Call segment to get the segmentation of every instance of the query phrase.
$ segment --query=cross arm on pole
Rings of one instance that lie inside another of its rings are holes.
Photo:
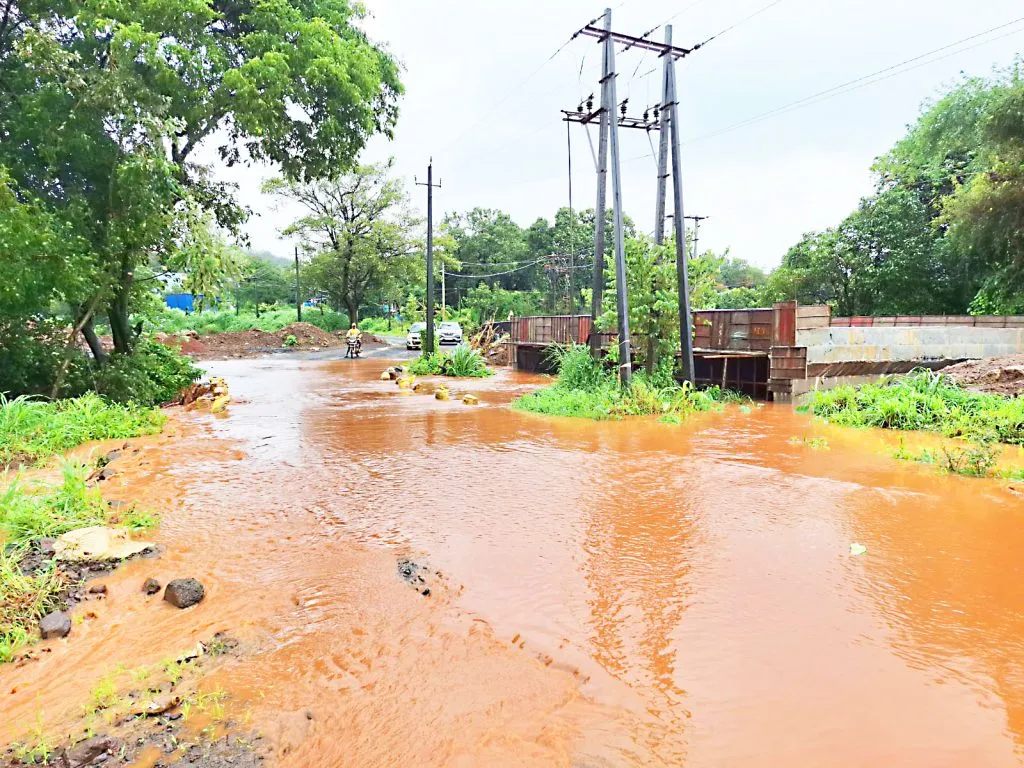
[[[607,31],[601,28],[590,25],[586,25],[579,34],[603,40],[609,37],[615,42],[664,55],[670,55],[676,59],[683,58],[695,49],[691,49],[653,41],[642,37],[638,37],[621,33]]]

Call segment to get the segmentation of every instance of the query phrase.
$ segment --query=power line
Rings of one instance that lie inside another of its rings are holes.
[[[935,55],[998,31],[1024,22],[1024,16],[948,44],[882,69],[829,88],[811,95],[744,120],[716,131],[691,139],[686,143],[693,143],[721,135],[772,117],[874,84],[988,43],[1024,31],[1017,29],[1000,36],[982,41],[974,45],[952,51],[948,55],[931,58]],[[909,63],[916,66],[908,67]]]
[[[479,279],[487,279],[510,274],[525,270],[548,260],[546,256],[533,262],[517,268],[501,272],[484,275],[466,275],[459,273],[452,273],[442,270],[444,275],[456,278]]]
[[[481,125],[489,118],[496,118],[498,108],[504,105],[512,95],[523,87],[535,77],[579,36],[583,28],[575,32],[534,70],[521,81],[509,89],[502,98],[489,109],[484,111],[479,119],[455,137],[441,150],[444,152],[454,145],[466,135]],[[592,25],[603,17],[604,12],[590,21],[586,26]]]
[[[714,40],[720,37],[769,10],[773,7],[784,1],[782,0],[774,0],[764,6],[722,30],[696,46],[695,50],[704,46]]]

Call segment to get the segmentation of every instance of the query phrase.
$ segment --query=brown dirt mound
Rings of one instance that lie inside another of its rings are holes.
[[[182,352],[198,359],[248,358],[287,348],[285,342],[289,336],[294,336],[297,343],[290,349],[299,350],[318,349],[343,345],[344,340],[309,323],[297,322],[289,325],[276,332],[271,333],[258,330],[203,335],[200,340],[185,342],[182,346]]]
[[[1024,354],[986,359],[967,361],[941,370],[959,385],[969,390],[1013,397],[1024,394]]]

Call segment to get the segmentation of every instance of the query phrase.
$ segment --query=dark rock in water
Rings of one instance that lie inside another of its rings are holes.
[[[407,559],[403,559],[398,561],[397,567],[399,576],[415,588],[424,596],[429,596],[430,592],[425,575],[429,575],[430,572],[428,568]]]
[[[116,449],[111,451],[97,460],[97,465],[102,469],[121,456],[121,449]]]
[[[67,754],[68,763],[73,768],[79,768],[100,762],[100,758],[119,749],[119,740],[109,736],[98,736],[76,744]]]
[[[158,593],[162,587],[159,581],[153,578],[147,578],[142,588],[146,595],[152,595]]]
[[[100,595],[106,595],[108,590],[107,586],[104,584],[96,584],[89,587],[88,592],[89,594]]]
[[[38,550],[42,555],[51,556],[55,554],[55,545],[56,539],[51,537],[46,537],[38,540],[37,543]]]
[[[179,608],[186,608],[199,603],[205,597],[205,590],[202,584],[194,578],[172,580],[167,586],[164,595],[164,600]]]
[[[42,618],[39,625],[41,635],[43,639],[60,638],[66,637],[70,633],[72,626],[70,615],[66,612],[58,611],[49,614]]]

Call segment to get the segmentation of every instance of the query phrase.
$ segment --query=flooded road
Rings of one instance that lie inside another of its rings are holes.
[[[480,395],[479,408],[421,395],[400,396],[394,384],[379,381],[380,361],[322,363],[280,359],[209,364],[210,372],[227,377],[236,401],[225,419],[196,414],[183,417],[184,440],[153,443],[117,481],[165,515],[155,539],[168,548],[159,560],[131,562],[108,579],[111,598],[39,663],[0,670],[0,735],[6,743],[41,716],[55,723],[113,664],[146,665],[223,629],[241,639],[246,653],[227,661],[208,683],[225,689],[249,723],[266,734],[282,766],[626,766],[671,765],[714,766],[1015,766],[1024,761],[1024,498],[1002,483],[936,475],[934,469],[891,459],[885,446],[892,436],[830,429],[781,406],[697,416],[681,428],[644,421],[609,423],[547,419],[502,407],[539,381],[509,373],[452,387]],[[196,576],[207,585],[207,600],[186,612],[144,601],[138,586],[148,577]],[[401,580],[396,563],[404,557],[433,569],[428,597]],[[811,435],[827,438],[827,451],[790,440]],[[868,548],[862,557],[849,556],[854,541]]]

